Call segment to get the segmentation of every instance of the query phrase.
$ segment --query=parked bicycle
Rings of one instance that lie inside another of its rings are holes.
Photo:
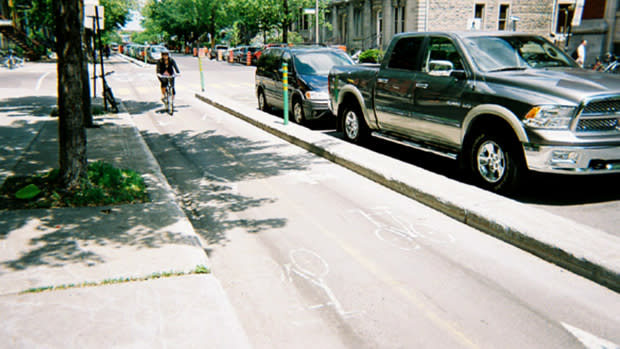
[[[180,74],[169,75],[159,74],[158,73],[158,77],[163,79],[167,79],[168,83],[166,84],[165,93],[163,100],[168,114],[172,116],[174,112],[174,88],[172,82],[172,80],[180,75]]]
[[[14,55],[13,51],[9,50],[7,54],[3,54],[1,58],[0,59],[0,65],[5,67],[9,69],[13,69],[20,66],[23,66],[24,62],[24,59],[18,56]]]
[[[104,90],[103,89],[104,107],[106,107],[108,103],[109,104],[112,112],[114,113],[118,113],[119,111],[118,105],[115,99],[111,89],[106,80],[105,77],[114,73],[114,71],[109,71],[111,72],[107,72],[103,75],[99,75],[95,76],[98,77],[102,78],[103,82],[103,86]]]

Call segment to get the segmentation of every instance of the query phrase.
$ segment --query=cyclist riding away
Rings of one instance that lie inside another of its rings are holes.
[[[179,69],[175,61],[169,56],[169,52],[166,48],[161,51],[161,59],[157,61],[156,68],[156,74],[161,75],[173,76],[175,71],[178,75],[180,73]],[[162,96],[162,100],[165,104],[165,94],[167,85],[169,80],[171,85],[173,94],[173,98],[176,93],[174,87],[174,79],[168,79],[162,78],[158,76],[160,83]]]

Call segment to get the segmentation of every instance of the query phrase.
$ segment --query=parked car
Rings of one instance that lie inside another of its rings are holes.
[[[227,56],[228,54],[228,46],[224,45],[216,45],[213,50],[210,51],[210,59],[217,59],[218,57],[218,53],[222,53],[221,54],[224,60]]]
[[[345,139],[358,143],[371,136],[394,142],[457,160],[479,186],[496,192],[514,192],[524,182],[528,171],[570,174],[587,174],[620,173],[620,76],[581,69],[571,57],[540,36],[511,32],[471,32],[404,33],[394,36],[380,65],[336,66],[329,73],[330,108],[339,118],[339,128],[343,130]]]
[[[147,52],[147,61],[150,63],[156,63],[160,58],[161,60],[161,52],[168,49],[165,46],[161,45],[152,45],[148,47]]]
[[[331,67],[335,65],[349,65],[354,63],[344,51],[336,49],[321,47],[273,47],[264,51],[258,61],[255,76],[255,84],[259,107],[263,111],[269,110],[271,106],[282,109],[287,102],[290,107],[288,111],[292,112],[293,120],[302,125],[305,121],[320,118],[331,113],[328,107],[327,76]],[[289,98],[285,102],[283,96],[282,69],[284,61],[288,64],[288,78]]]
[[[256,62],[257,62],[261,55],[263,51],[269,48],[274,47],[285,47],[289,46],[288,44],[284,43],[270,43],[262,46],[262,48],[261,48],[254,53],[253,61]]]

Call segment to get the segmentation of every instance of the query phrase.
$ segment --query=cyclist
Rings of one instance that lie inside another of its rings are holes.
[[[161,59],[157,61],[156,68],[156,73],[159,75],[165,75],[170,76],[174,75],[175,70],[177,74],[180,73],[179,69],[175,61],[171,58],[167,49],[163,49],[161,52]],[[173,94],[173,100],[176,93],[174,87],[174,79],[165,79],[158,76],[160,82],[162,97],[162,101],[166,102],[165,101],[165,92],[169,80],[171,85]]]

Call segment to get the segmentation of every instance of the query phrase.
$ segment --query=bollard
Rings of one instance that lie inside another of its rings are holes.
[[[282,78],[283,85],[284,117],[284,125],[288,125],[289,118],[288,111],[289,107],[288,98],[288,65],[285,61],[282,68],[283,74],[283,80]]]
[[[250,52],[248,49],[247,56],[247,66],[251,66],[252,56],[251,50]]]
[[[201,56],[198,56],[199,69],[200,73],[201,87],[202,92],[206,91],[205,90],[204,82],[203,69],[201,58]]]
[[[229,63],[233,63],[233,59],[234,57],[232,49],[231,51],[230,49],[228,57],[228,61]]]
[[[222,61],[222,51],[223,50],[219,49],[217,51],[217,59],[218,61]]]

